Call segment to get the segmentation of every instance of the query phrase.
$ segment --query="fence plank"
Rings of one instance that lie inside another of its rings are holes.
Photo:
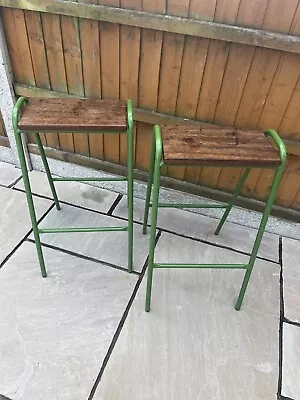
[[[210,41],[202,85],[197,108],[196,118],[206,121],[213,122],[222,85],[230,48],[230,44],[219,41]],[[228,3],[224,0],[217,2],[214,19],[217,21],[235,22],[238,11],[239,0]],[[202,168],[199,177],[199,183],[211,187],[216,187],[221,172],[221,168]],[[228,8],[229,4],[231,8],[231,15],[228,14]]]
[[[121,25],[120,30],[120,62],[122,67],[120,73],[120,98],[125,101],[129,98],[133,101],[133,105],[136,106],[138,101],[139,66],[140,50],[140,28]],[[127,164],[127,137],[124,135],[120,135],[120,162],[123,166]],[[121,0],[121,7],[139,10],[141,7],[141,0]],[[135,128],[135,138],[136,136],[136,126]]]
[[[165,113],[173,115],[175,114],[179,87],[179,81],[183,56],[183,52],[185,40],[185,36],[167,32],[164,34],[162,54],[161,62],[160,75],[159,91],[158,110]],[[188,15],[189,7],[189,0],[169,0],[167,3],[167,8],[166,13],[169,15],[178,15],[186,17]],[[164,172],[169,176],[183,181],[185,171],[185,167],[177,167],[169,166]]]
[[[99,25],[98,21],[86,19],[80,19],[79,22],[81,46],[82,50],[82,64],[83,70],[84,92],[86,97],[93,98],[101,98],[101,61],[100,63],[101,54],[99,40]],[[104,157],[103,134],[94,134],[88,134],[89,148],[90,156],[94,158],[103,159]],[[80,2],[87,3],[98,4],[98,0],[80,0]]]
[[[176,115],[183,116],[181,117],[196,119],[197,106],[202,83],[205,65],[208,51],[209,43],[208,39],[197,38],[186,36],[181,71],[178,96],[176,107]],[[216,2],[209,0],[199,2],[191,1],[189,12],[189,17],[196,18],[205,11],[205,18],[209,20],[213,20],[215,10]],[[184,180],[186,180],[194,183],[198,183],[201,170],[199,167],[186,167],[185,169]]]
[[[277,70],[271,85],[269,93],[264,105],[263,111],[259,122],[259,126],[268,125],[277,130],[283,117],[297,79],[297,73],[294,69],[295,65],[294,58],[285,57],[289,54],[282,54],[277,64]],[[275,29],[282,32],[288,32],[293,29],[292,33],[299,34],[300,31],[296,24],[293,27],[293,20],[298,19],[300,14],[296,13],[298,4],[297,0],[288,1],[274,0],[270,0],[264,22],[266,29]],[[271,185],[273,177],[270,171],[262,170],[254,189],[255,195],[266,198],[268,189]],[[275,99],[276,95],[282,95],[287,96],[283,99]],[[281,184],[278,191],[278,197],[281,193],[282,187]],[[291,76],[284,77],[285,73],[289,74],[291,71]],[[283,179],[287,179],[287,174],[285,174]],[[273,114],[275,120],[271,120]],[[262,190],[261,194],[258,193]],[[289,166],[286,168],[289,170]]]
[[[61,21],[62,39],[66,72],[68,92],[80,96],[84,95],[83,77],[82,68],[81,49],[78,19],[62,16]],[[71,143],[71,138],[73,135],[74,151],[77,153],[88,156],[89,152],[88,138],[87,134],[69,134],[70,138],[70,145]]]
[[[142,29],[141,36],[141,41],[139,73],[139,84],[138,103],[139,107],[157,110],[158,98],[159,76],[161,57],[162,48],[163,32],[150,29]],[[138,123],[137,126],[136,149],[136,167],[146,171],[148,168],[151,144],[152,127],[143,123]],[[147,0],[143,2],[143,11],[156,12],[163,14],[165,11],[165,0]]]
[[[222,40],[236,43],[252,45],[291,52],[300,53],[300,38],[295,36],[284,35],[260,30],[204,21],[169,16],[166,18],[162,15],[143,12],[126,10],[113,7],[98,6],[91,4],[80,4],[73,2],[58,0],[54,2],[51,0],[45,0],[41,3],[40,0],[31,0],[30,3],[22,0],[0,0],[0,6],[44,12],[97,20],[164,31],[218,40]],[[225,10],[231,16],[232,7]],[[238,1],[232,0],[230,4],[234,4]]]
[[[234,126],[236,121],[236,116],[246,84],[253,59],[255,48],[247,46],[235,44],[231,44],[222,86],[219,97],[214,120],[218,124],[221,120],[224,125]],[[267,6],[267,0],[261,0],[259,4],[250,4],[249,1],[241,0],[237,13],[236,24],[241,25],[250,25],[260,29],[263,22],[264,12]],[[221,170],[217,184],[217,188],[229,190],[233,191],[242,173],[242,169],[236,168],[227,168]],[[256,18],[253,20],[253,15]]]
[[[102,93],[102,97],[105,99],[119,99],[120,94],[119,91],[119,72],[120,65],[119,52],[119,35],[120,29],[118,24],[110,24],[106,22],[100,22],[100,37],[101,59],[101,71]],[[120,134],[104,134],[104,156],[105,160],[116,163],[119,163],[120,159]],[[101,4],[119,6],[119,0],[101,0]]]
[[[51,89],[63,92],[67,92],[67,87],[65,70],[60,23],[60,17],[56,15],[46,14],[42,14],[41,18],[43,34],[47,60],[47,65]],[[47,143],[50,147],[59,149],[64,147],[64,138],[69,141],[70,135],[66,136],[60,135],[53,133],[46,136],[48,141]],[[72,143],[73,148],[73,140],[71,137]],[[64,148],[68,148],[68,144],[67,146]]]

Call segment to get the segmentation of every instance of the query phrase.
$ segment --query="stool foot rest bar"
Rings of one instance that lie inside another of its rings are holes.
[[[239,131],[235,129],[218,127],[206,129],[193,126],[167,126],[161,127],[157,125],[153,129],[152,145],[150,161],[143,227],[143,233],[146,233],[149,213],[149,208],[152,207],[149,253],[145,311],[150,311],[153,271],[157,268],[207,268],[230,269],[244,269],[245,273],[235,308],[236,310],[240,310],[266,225],[284,169],[286,158],[286,150],[283,142],[277,133],[273,130],[267,130],[265,133],[261,132]],[[158,207],[179,208],[226,208],[214,234],[218,235],[230,212],[249,174],[251,168],[272,168],[276,171],[257,234],[250,256],[249,263],[245,264],[191,264],[169,263],[158,263],[154,261],[155,241],[156,235]],[[226,166],[244,168],[244,171],[227,205],[205,204],[159,203],[159,193],[161,169],[162,165],[178,165],[220,167]],[[150,201],[152,193],[152,204]]]
[[[17,101],[13,110],[13,126],[23,179],[37,252],[42,276],[46,278],[47,274],[40,238],[40,234],[87,232],[128,232],[128,271],[132,273],[133,255],[133,171],[134,167],[133,152],[134,143],[132,102],[128,100],[126,105],[119,101],[101,100],[55,99],[28,99],[21,96]],[[22,133],[33,133],[40,153],[49,184],[57,210],[61,210],[54,182],[64,181],[87,182],[127,181],[128,211],[128,226],[119,227],[49,228],[39,229],[33,199],[22,139]],[[52,177],[47,160],[39,134],[40,132],[86,133],[127,134],[127,177],[115,178],[94,178],[90,177],[82,178],[77,177],[63,178]]]

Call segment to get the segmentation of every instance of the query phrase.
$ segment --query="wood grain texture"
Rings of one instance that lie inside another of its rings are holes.
[[[176,108],[176,115],[195,119],[197,111],[197,106],[202,85],[205,65],[207,59],[209,44],[209,39],[195,38],[186,35],[182,64]],[[191,1],[189,9],[189,17],[198,19],[199,15],[204,14],[204,18],[208,20],[213,20],[216,6],[216,2],[209,0],[199,2],[197,1]],[[189,167],[185,167],[184,180],[198,184],[201,168]]]
[[[164,163],[168,165],[203,165],[212,166],[220,164],[222,166],[231,165],[240,166],[267,166],[272,167],[280,165],[280,159],[278,151],[273,148],[272,144],[263,132],[245,131],[237,130],[230,128],[200,128],[193,126],[164,125],[162,131]]]
[[[139,75],[138,106],[151,110],[157,110],[158,101],[159,79],[163,37],[163,32],[157,31],[150,29],[142,29],[140,40],[140,52]],[[151,143],[152,127],[144,123],[138,123],[137,127],[136,146],[135,151],[136,167],[147,171],[149,162]],[[165,0],[144,0],[142,4],[142,10],[150,12],[165,13]]]
[[[136,112],[137,127],[135,156],[137,168],[147,169],[153,124],[160,121],[173,123],[169,116],[175,115],[183,118],[179,123],[184,123],[185,117],[206,122],[216,122],[221,125],[233,125],[242,129],[275,128],[286,139],[296,140],[300,139],[298,106],[300,99],[299,60],[298,55],[286,52],[241,44],[229,43],[225,32],[222,40],[214,40],[175,33],[188,26],[196,18],[227,24],[233,29],[235,25],[299,36],[300,7],[297,0],[255,0],[251,2],[244,0],[185,1],[173,0],[168,2],[166,9],[166,0],[122,0],[121,4],[116,0],[79,0],[77,6],[68,1],[67,9],[80,10],[82,6],[109,5],[115,7],[113,12],[130,11],[133,15],[126,26],[84,18],[79,20],[47,13],[25,12],[21,10],[2,9],[4,26],[16,82],[31,87],[37,86],[46,93],[50,88],[62,96],[66,93],[79,97],[115,99],[131,97],[138,108]],[[85,141],[74,147],[73,136],[52,134],[46,137],[47,145],[70,152],[74,151],[122,164],[126,164],[126,138],[111,135],[103,141],[101,135],[77,136]],[[239,169],[191,168],[168,168],[169,176],[225,190],[232,190],[240,174]],[[297,183],[298,155],[297,144],[288,146],[296,157],[290,157],[284,177],[294,187],[289,192],[287,184],[281,185],[278,194],[279,201],[286,206],[296,206],[299,189]],[[256,169],[251,172],[243,190],[244,195],[265,199],[273,174]],[[144,11],[154,14],[152,28],[140,28],[145,20],[136,21],[134,12],[139,11]],[[26,33],[22,37],[26,55],[15,40],[15,30]],[[188,17],[188,22],[176,20],[179,25],[174,25],[173,16]],[[166,12],[172,17],[168,26],[163,16]],[[166,28],[172,31],[165,33],[159,29]],[[155,25],[158,20],[164,21],[161,26]],[[155,114],[150,110],[160,111],[163,115]],[[196,35],[200,32],[190,31]]]
[[[60,131],[88,132],[111,131],[113,132],[126,131],[127,127],[126,108],[125,103],[120,101],[100,100],[90,100],[86,99],[82,100],[72,99],[42,99],[34,98],[29,100],[25,108],[19,121],[19,128],[24,131]]]
[[[211,23],[210,21],[200,20],[171,16],[167,19],[162,15],[154,13],[142,13],[139,11],[131,11],[115,7],[96,6],[92,4],[78,4],[74,1],[57,0],[54,2],[51,0],[40,2],[40,0],[34,0],[24,3],[24,0],[0,0],[0,6],[35,11],[51,13],[74,17],[99,20],[105,22],[139,27],[186,35],[187,34],[193,36],[244,44],[258,46],[296,53],[300,54],[300,38],[296,36],[291,36],[281,35],[277,33],[263,31],[255,29],[233,26],[233,23]],[[238,4],[238,0],[219,0],[216,11],[216,15],[220,21],[223,13],[225,20],[231,20],[231,11],[235,12]],[[229,6],[218,7],[219,4],[229,4]]]
[[[62,41],[63,45],[66,74],[68,88],[68,92],[82,97],[84,93],[83,72],[82,67],[81,50],[79,26],[79,22],[77,18],[65,17],[61,17]],[[74,151],[80,154],[88,156],[89,154],[89,146],[87,134],[75,135],[71,135],[70,136],[70,142],[73,136],[74,147]]]
[[[159,95],[158,108],[159,111],[172,115],[176,114],[176,106],[179,93],[179,89],[184,47],[186,38],[182,35],[171,33],[165,33],[164,35],[162,53],[160,73]],[[174,15],[184,17],[188,16],[190,0],[168,0],[166,12],[169,15]],[[183,181],[185,169],[181,167],[168,167],[166,173],[169,176]]]
[[[220,94],[223,82],[230,50],[230,44],[225,42],[217,41],[210,41],[201,90],[199,97],[197,109],[196,118],[209,122],[213,122],[215,115]],[[214,16],[214,21],[219,22],[234,23],[237,16],[239,4],[239,0],[222,0],[217,1]],[[200,171],[199,178],[199,183],[212,187],[216,187],[221,172],[221,168],[204,168]]]
[[[62,42],[60,20],[59,16],[48,14],[42,14],[41,17],[43,35],[46,52],[48,73],[49,75],[50,86],[52,90],[56,90],[63,93],[67,93],[67,86],[66,75],[63,51]],[[47,134],[47,145],[53,148],[59,149],[64,147],[64,139],[66,139],[68,145],[69,136],[65,137],[56,133]],[[72,143],[73,148],[73,140],[71,137]]]
[[[100,22],[99,26],[100,32],[101,64],[101,72],[102,94],[102,99],[120,99],[120,87],[119,83],[120,77],[120,26],[116,24],[112,24],[105,22]],[[118,163],[120,162],[120,135],[103,135],[104,143],[104,159],[111,162]],[[117,7],[120,5],[119,0],[99,0],[99,4],[104,5],[109,5]]]
[[[101,53],[99,39],[99,25],[98,21],[87,19],[79,19],[79,24],[81,48],[82,64],[84,88],[85,96],[89,98],[101,98]],[[95,158],[104,159],[103,134],[97,134],[89,133],[88,138],[89,152],[91,157]],[[98,4],[98,0],[79,0],[80,3]]]
[[[120,62],[122,66],[120,73],[120,98],[123,100],[131,99],[135,107],[138,102],[139,69],[140,51],[140,38],[141,32],[140,28],[121,25],[120,30]],[[123,166],[127,164],[127,135],[120,135],[120,162]],[[141,0],[121,0],[121,7],[129,9],[140,10],[141,8]],[[136,127],[135,129],[135,144],[136,142]]]
[[[236,44],[231,44],[225,72],[216,110],[214,120],[217,124],[221,121],[229,126],[235,125],[236,116],[246,84],[253,59],[255,48]],[[261,27],[267,5],[267,0],[254,3],[242,0],[239,3],[236,19],[236,24],[239,25],[253,26],[257,28]],[[233,191],[241,175],[242,170],[237,168],[221,170],[216,186],[218,188]],[[238,4],[234,1],[234,7]],[[255,20],[252,18],[255,14]]]

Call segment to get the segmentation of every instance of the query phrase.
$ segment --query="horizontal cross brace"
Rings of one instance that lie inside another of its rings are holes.
[[[163,263],[154,263],[154,268],[208,268],[229,269],[247,269],[249,266],[249,264],[184,264],[178,263],[174,264],[168,263],[167,264]]]
[[[37,231],[41,234],[52,233],[70,233],[79,232],[83,233],[88,232],[110,232],[127,231],[129,227],[101,227],[99,228],[62,228],[40,229]]]
[[[61,181],[65,182],[72,181],[87,181],[85,182],[93,181],[97,181],[101,182],[101,181],[105,182],[114,181],[127,181],[127,178],[124,177],[120,178],[92,178],[94,177],[88,178],[73,177],[71,178],[54,178],[51,180],[56,181]]]
[[[215,204],[200,204],[182,203],[158,203],[158,207],[165,208],[226,208],[227,206],[227,204],[223,204],[219,205]],[[150,207],[154,206],[152,205],[154,204],[150,203]]]

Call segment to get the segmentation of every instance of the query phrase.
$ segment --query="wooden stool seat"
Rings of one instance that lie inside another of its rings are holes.
[[[73,132],[102,132],[100,131],[122,132],[127,130],[127,118],[126,103],[122,101],[109,100],[79,99],[66,98],[50,99],[30,98],[26,106],[23,111],[18,123],[18,128],[25,132],[49,132],[53,131],[58,132],[66,131]]]
[[[60,234],[77,234],[79,247],[81,243],[81,234],[91,232],[127,232],[128,241],[127,266],[129,272],[133,272],[133,190],[134,154],[134,133],[132,103],[129,99],[125,102],[120,101],[79,99],[72,98],[46,99],[20,97],[13,108],[12,119],[14,133],[26,195],[35,243],[42,276],[46,278],[47,274],[40,235],[60,233]],[[25,153],[22,133],[26,134],[31,133],[35,140],[48,181],[57,211],[61,209],[55,186],[56,182],[111,182],[122,182],[127,181],[127,198],[128,220],[121,225],[116,226],[64,227],[49,228],[39,227],[38,223]],[[114,134],[126,136],[127,148],[127,177],[115,176],[108,177],[98,176],[89,176],[53,177],[47,159],[40,136],[40,132],[54,132],[73,133],[77,135],[81,133],[104,133],[105,135]]]
[[[147,278],[146,300],[145,311],[150,311],[153,275],[154,269],[177,268],[188,268],[241,269],[245,270],[243,282],[235,306],[237,311],[241,307],[269,216],[284,169],[286,161],[286,150],[283,141],[275,131],[269,128],[265,133],[239,130],[234,128],[220,127],[203,127],[198,125],[164,126],[155,125],[153,132],[145,206],[143,226],[144,235],[147,230],[149,211],[151,206],[151,223]],[[225,211],[214,233],[219,234],[252,168],[266,167],[276,171],[270,189],[265,208],[250,255],[248,263],[183,263],[176,259],[172,262],[164,263],[155,261],[155,248],[157,241],[157,226],[158,208],[224,208]],[[227,204],[215,203],[176,203],[172,202],[162,203],[159,199],[161,168],[167,164],[174,165],[181,165],[213,167],[222,167],[226,166],[242,168],[243,171],[230,199]],[[277,152],[273,146],[277,146]]]
[[[270,139],[262,132],[237,130],[233,128],[203,128],[193,125],[166,125],[161,127],[162,140],[163,144],[163,158],[165,164],[178,165],[192,165],[211,166],[215,165],[230,166],[274,167],[280,165],[281,161],[278,150],[275,150]]]

